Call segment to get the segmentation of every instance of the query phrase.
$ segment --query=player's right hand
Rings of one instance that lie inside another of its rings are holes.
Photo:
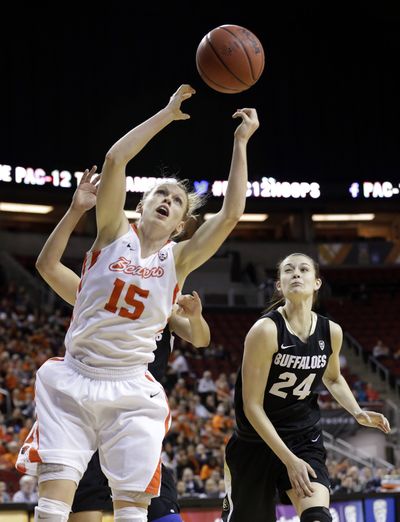
[[[97,166],[93,166],[90,170],[86,169],[83,174],[78,186],[73,196],[72,202],[71,206],[76,210],[83,212],[87,211],[94,207],[96,203],[97,195],[98,184],[100,179],[100,174],[96,174]]]
[[[317,476],[314,470],[308,463],[301,459],[293,455],[293,459],[288,463],[286,465],[288,474],[292,487],[299,498],[303,498],[312,496],[314,492],[311,481],[310,480],[310,476],[317,479]]]
[[[172,113],[174,120],[185,120],[190,118],[190,115],[181,111],[181,105],[183,101],[189,98],[196,93],[195,89],[188,84],[182,84],[178,89],[171,97],[167,107]]]

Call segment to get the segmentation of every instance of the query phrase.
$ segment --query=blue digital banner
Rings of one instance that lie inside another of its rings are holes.
[[[360,500],[354,500],[356,501],[342,502],[333,502],[330,507],[332,518],[332,522],[369,522],[368,519],[364,520],[362,501]],[[277,522],[299,522],[299,518],[296,514],[295,509],[290,505],[278,505],[276,510]],[[394,522],[394,519],[388,519],[387,522]]]
[[[380,498],[371,498],[365,499],[365,506],[366,522],[396,522],[395,509],[395,500],[393,497],[389,497],[385,496]]]
[[[363,508],[361,499],[357,501],[339,502],[332,503],[331,508],[332,522],[364,522]]]

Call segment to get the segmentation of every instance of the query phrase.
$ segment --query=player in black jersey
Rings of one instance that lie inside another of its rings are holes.
[[[73,230],[84,213],[95,206],[96,200],[96,188],[99,176],[95,174],[96,168],[85,171],[74,194],[70,208],[47,240],[40,253],[36,265],[39,272],[53,290],[66,301],[73,305],[80,281],[79,276],[61,263],[61,259]],[[194,291],[192,295],[180,295],[177,301],[178,307],[173,311],[165,328],[156,338],[157,348],[154,352],[155,360],[149,366],[149,370],[157,380],[161,381],[166,372],[175,334],[197,347],[208,346],[210,339],[209,327],[202,315],[202,307],[200,297]],[[113,511],[111,492],[106,478],[101,469],[97,451],[93,456],[78,486],[72,507],[72,513],[69,518],[69,522],[101,522],[103,511]],[[175,481],[171,471],[162,465],[161,485],[160,496],[153,498],[148,509],[148,522],[182,522],[177,496]]]
[[[275,509],[276,493],[288,496],[302,522],[327,522],[332,520],[329,509],[330,496],[328,471],[325,462],[326,456],[320,423],[317,388],[323,383],[337,402],[355,418],[359,424],[380,429],[385,433],[390,432],[389,421],[380,413],[361,410],[351,390],[340,372],[339,355],[343,338],[341,326],[311,310],[321,283],[318,264],[307,255],[294,253],[279,263],[276,288],[279,299],[273,299],[270,307],[251,328],[246,337],[242,364],[238,373],[235,391],[236,430],[228,442],[225,453],[225,470],[226,496],[223,503],[222,520],[232,522],[271,522],[276,520]]]

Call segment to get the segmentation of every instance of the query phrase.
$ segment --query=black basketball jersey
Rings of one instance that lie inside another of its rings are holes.
[[[261,317],[268,317],[275,322],[277,329],[278,350],[273,357],[264,395],[264,411],[280,435],[288,435],[292,433],[302,431],[315,425],[320,420],[320,411],[317,400],[322,378],[332,351],[330,333],[329,320],[325,317],[318,314],[314,332],[309,337],[306,343],[288,330],[284,319],[279,311],[274,310]],[[242,377],[240,368],[237,377],[235,388],[235,410],[238,436],[249,440],[262,440],[244,414],[242,394]]]
[[[163,331],[157,335],[156,340],[157,347],[154,352],[155,358],[153,362],[149,364],[148,368],[157,381],[162,381],[166,373],[168,365],[168,361],[173,348],[174,337],[169,328],[169,325],[167,324]]]

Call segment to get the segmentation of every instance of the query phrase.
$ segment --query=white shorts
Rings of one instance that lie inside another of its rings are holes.
[[[108,479],[110,487],[115,489],[148,493],[153,496],[158,496],[161,482],[161,457],[162,442],[171,422],[167,398],[162,386],[144,366],[129,371],[129,375],[124,371],[93,369],[83,365],[67,355],[66,358],[53,358],[45,362],[37,372],[35,396],[37,420],[20,451],[17,467],[19,471],[30,474],[37,474],[37,463],[49,463],[62,464],[75,468],[83,474],[92,455],[98,448],[102,470]]]

